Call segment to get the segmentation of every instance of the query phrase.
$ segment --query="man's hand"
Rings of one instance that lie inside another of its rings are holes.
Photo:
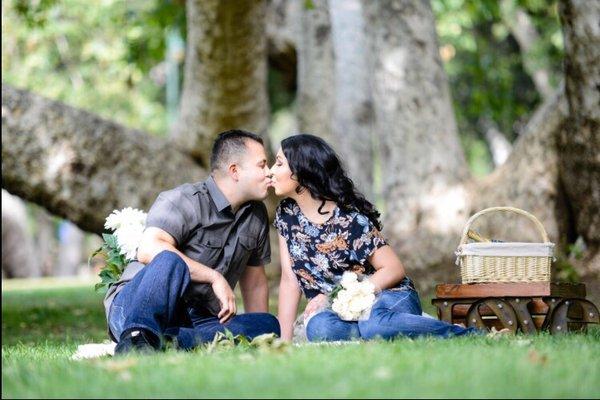
[[[226,280],[221,274],[212,282],[212,288],[216,296],[221,303],[221,309],[218,315],[219,321],[222,324],[228,321],[232,317],[236,314],[236,307],[235,294]]]
[[[324,294],[319,294],[310,300],[307,305],[304,311],[304,318],[305,320],[315,313],[326,307],[328,302],[328,297]]]

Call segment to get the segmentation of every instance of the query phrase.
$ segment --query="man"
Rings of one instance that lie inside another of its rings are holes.
[[[203,342],[212,340],[215,334],[228,329],[234,334],[242,334],[250,338],[266,333],[280,334],[279,322],[268,312],[268,288],[264,265],[270,262],[269,228],[266,209],[262,201],[268,195],[269,171],[262,139],[253,133],[240,130],[232,130],[220,134],[214,144],[211,156],[211,176],[203,182],[183,185],[160,194],[148,213],[146,228],[137,255],[138,261],[129,264],[119,282],[110,288],[105,299],[105,304],[110,336],[117,340],[116,354],[138,351],[152,351],[164,348],[164,338],[173,340],[177,348],[190,349]],[[240,280],[246,314],[236,315],[236,304],[233,289]]]

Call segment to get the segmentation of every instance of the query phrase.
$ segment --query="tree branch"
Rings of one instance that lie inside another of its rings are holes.
[[[164,140],[101,118],[91,113],[2,84],[2,187],[24,199],[39,204],[54,214],[69,219],[84,230],[98,233],[103,231],[104,218],[114,209],[129,206],[147,210],[160,191],[203,178],[207,174],[189,156],[174,148]]]
[[[545,100],[552,97],[555,91],[550,84],[550,74],[547,68],[536,66],[530,54],[533,48],[540,39],[539,34],[526,11],[519,7],[514,5],[511,0],[504,0],[501,4],[501,12],[503,21],[506,23],[511,33],[519,45],[523,58],[524,66],[526,70],[532,78],[537,90]]]

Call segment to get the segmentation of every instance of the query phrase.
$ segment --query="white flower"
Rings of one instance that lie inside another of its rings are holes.
[[[335,298],[332,303],[332,310],[338,314],[342,320],[354,321],[359,319],[369,311],[375,301],[374,286],[368,279],[359,282],[355,273],[348,272],[343,275],[341,283],[342,287]]]
[[[127,207],[121,210],[114,210],[106,219],[105,224],[105,228],[115,231],[123,227],[128,226],[136,226],[140,225],[145,226],[147,214],[141,210],[130,207]]]
[[[147,214],[141,210],[128,207],[121,210],[114,210],[106,219],[105,228],[113,230],[120,250],[120,254],[123,254],[127,260],[131,260],[135,259],[138,247],[141,241],[142,235],[145,228]]]
[[[343,274],[340,282],[341,286],[348,289],[349,288],[354,284],[358,282],[358,277],[356,273],[347,271],[343,273]]]
[[[135,259],[137,253],[137,249],[141,241],[144,229],[144,225],[125,225],[115,231],[114,234],[116,236],[118,245],[120,249],[120,253],[124,255],[127,260],[131,260]]]

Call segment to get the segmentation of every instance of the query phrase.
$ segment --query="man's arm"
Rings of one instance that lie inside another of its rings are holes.
[[[247,266],[240,279],[240,287],[244,303],[245,312],[268,312],[268,299],[269,293],[268,286],[268,282],[264,266]]]
[[[223,276],[218,272],[186,256],[176,248],[176,241],[170,234],[159,228],[153,227],[149,227],[144,231],[137,255],[139,261],[145,264],[150,263],[156,255],[165,250],[171,251],[179,255],[187,265],[190,272],[190,277],[192,281],[197,282],[209,283],[221,303],[221,310],[217,316],[222,324],[231,318],[236,312],[235,296],[231,288]]]

